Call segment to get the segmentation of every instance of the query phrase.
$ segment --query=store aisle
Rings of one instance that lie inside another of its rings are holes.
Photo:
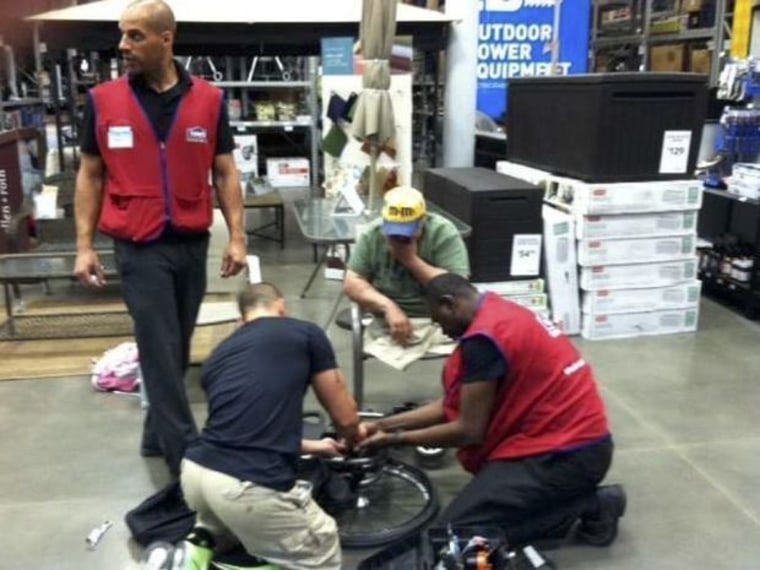
[[[624,483],[629,493],[629,508],[615,545],[604,549],[573,545],[550,553],[561,569],[619,570],[709,568],[751,569],[760,566],[760,488],[755,484],[760,468],[760,435],[758,419],[760,352],[760,327],[709,301],[703,301],[699,333],[634,340],[579,343],[587,359],[595,366],[614,425],[617,453],[609,481]],[[140,551],[129,540],[122,514],[167,479],[161,461],[138,457],[141,412],[135,399],[93,392],[85,376],[65,379],[0,382],[0,551],[4,552],[0,568],[33,568],[37,570],[137,569]],[[319,279],[307,300],[297,296],[311,266],[311,249],[306,244],[296,245],[297,234],[284,252],[274,244],[254,244],[264,261],[264,277],[282,286],[293,315],[323,322],[340,284]],[[409,399],[420,399],[437,394],[440,360],[415,364],[414,381],[371,360],[367,365],[367,404],[380,410]],[[444,468],[430,472],[446,502],[467,479],[448,453]],[[92,528],[108,518],[116,523],[93,553],[86,550],[84,538]],[[333,326],[330,331],[342,364],[349,363],[349,335]],[[188,378],[194,409],[200,422],[205,412],[196,369]],[[347,553],[345,568],[352,568],[369,553]]]

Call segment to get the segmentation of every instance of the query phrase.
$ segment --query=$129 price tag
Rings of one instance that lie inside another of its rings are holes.
[[[659,171],[662,174],[684,174],[687,172],[692,133],[691,131],[665,131],[663,137],[663,141]]]

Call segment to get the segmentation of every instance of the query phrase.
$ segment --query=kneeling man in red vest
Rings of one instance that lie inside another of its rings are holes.
[[[475,475],[447,507],[440,522],[461,526],[501,526],[512,545],[565,536],[574,527],[580,539],[589,544],[605,547],[614,541],[627,502],[623,488],[619,485],[599,486],[611,464],[613,446],[607,416],[591,369],[570,341],[553,325],[527,309],[491,293],[481,294],[463,277],[445,272],[430,281],[427,291],[432,317],[447,335],[458,340],[458,347],[446,362],[443,375],[443,398],[419,408],[360,426],[363,447],[402,445],[458,448],[458,459],[464,468]]]

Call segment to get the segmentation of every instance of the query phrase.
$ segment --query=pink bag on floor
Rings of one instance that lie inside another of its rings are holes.
[[[93,362],[91,382],[95,390],[105,391],[136,392],[139,388],[140,376],[139,363],[139,357],[136,342],[126,342],[106,351],[99,359]]]

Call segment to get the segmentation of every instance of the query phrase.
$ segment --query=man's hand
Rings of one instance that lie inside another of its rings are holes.
[[[85,287],[94,288],[102,288],[106,283],[105,277],[103,271],[103,267],[100,263],[97,253],[91,248],[78,251],[75,263],[75,274],[78,279]]]
[[[384,431],[378,428],[372,435],[363,440],[358,443],[357,450],[377,449],[392,446],[399,443],[396,435]]]
[[[343,455],[347,449],[343,443],[339,442],[332,438],[324,438],[322,439],[309,442],[309,452],[312,454],[327,457],[337,457]]]
[[[392,339],[402,346],[406,346],[412,338],[413,330],[411,322],[405,313],[393,302],[385,312],[385,319],[389,328]]]
[[[378,422],[361,422],[358,427],[357,441],[361,442],[370,437],[379,431],[381,431]]]
[[[225,278],[237,275],[247,264],[247,252],[244,239],[231,239],[226,247],[222,261],[221,272],[221,276]]]
[[[388,240],[391,256],[407,268],[418,259],[418,246],[416,237],[410,239],[395,237],[390,237]]]

